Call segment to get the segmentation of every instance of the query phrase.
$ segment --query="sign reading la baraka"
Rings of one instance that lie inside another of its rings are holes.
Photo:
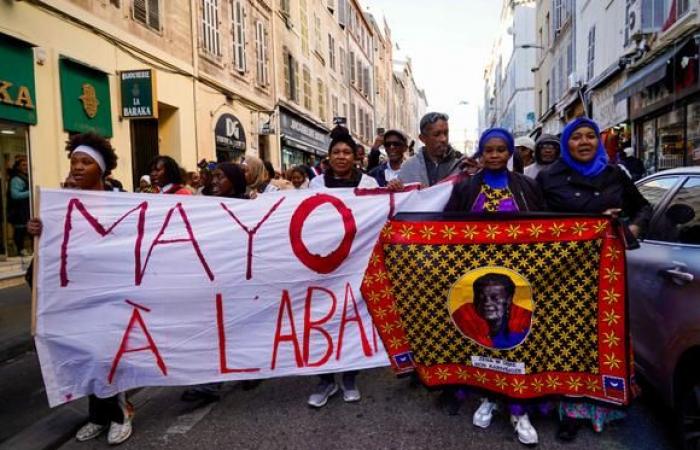
[[[158,114],[156,88],[155,77],[155,72],[151,69],[136,70],[122,71],[119,73],[121,85],[121,114],[123,118],[128,118],[132,119],[141,118],[157,118]]]
[[[388,216],[397,211],[442,210],[450,194],[451,184],[424,190],[390,194],[384,190],[289,191],[264,195],[253,201],[233,200],[211,197],[191,197],[48,190],[41,190],[41,219],[45,227],[39,245],[36,311],[36,343],[50,405],[55,406],[92,393],[103,397],[140,386],[189,385],[208,382],[325,373],[388,365],[388,361],[360,292],[360,285],[373,247]]]

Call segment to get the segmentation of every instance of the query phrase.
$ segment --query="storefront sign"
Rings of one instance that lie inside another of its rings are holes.
[[[215,129],[215,138],[216,146],[218,151],[235,152],[245,152],[246,148],[246,139],[244,129],[240,121],[234,116],[230,114],[223,114],[217,121]]]
[[[82,132],[93,131],[105,137],[112,137],[111,106],[109,83],[107,74],[96,69],[91,68],[74,61],[63,58],[60,61],[60,81],[62,104],[63,127],[65,131],[74,132]]]
[[[325,154],[330,142],[327,132],[314,127],[298,118],[281,110],[280,123],[282,134],[293,139],[304,142],[318,151]]]
[[[17,122],[32,124],[37,124],[34,77],[33,52],[30,45],[0,34],[0,118]]]
[[[150,69],[140,70],[124,71],[120,72],[121,104],[121,116],[124,118],[157,118],[158,113],[155,78],[155,72]]]
[[[601,130],[604,130],[627,120],[627,106],[624,100],[615,103],[614,98],[614,94],[619,91],[623,83],[622,77],[619,77],[604,87],[594,90],[591,95],[592,107],[592,117],[598,124]]]
[[[630,97],[630,117],[633,119],[637,118],[651,110],[664,104],[672,98],[672,92],[666,87],[665,83],[658,83],[643,91]]]
[[[635,45],[633,38],[641,32],[642,19],[641,14],[641,0],[627,0],[626,3],[625,32],[625,49]]]

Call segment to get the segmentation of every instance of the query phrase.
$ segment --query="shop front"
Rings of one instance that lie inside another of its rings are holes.
[[[237,117],[231,114],[227,113],[221,115],[216,122],[215,131],[216,157],[218,162],[239,162],[246,152],[246,134],[243,125]]]
[[[330,142],[328,131],[308,121],[288,110],[280,108],[281,154],[282,152],[282,170],[286,170],[294,166],[310,164],[312,157],[318,161],[326,156]]]
[[[0,174],[0,210],[2,226],[0,245],[0,253],[1,257],[23,255],[31,252],[31,242],[27,239],[26,224],[31,210],[32,192],[29,135],[29,127],[37,124],[37,111],[35,86],[33,49],[31,45],[0,33],[0,111],[0,159],[2,163]]]
[[[624,83],[624,77],[618,76],[605,84],[599,85],[590,91],[590,109],[592,119],[599,125],[605,149],[608,155],[611,160],[616,160],[620,151],[631,145],[631,130],[628,118],[627,102],[623,100],[615,101],[614,94],[620,90]]]
[[[648,173],[685,166],[700,165],[700,87],[698,83],[698,48],[692,39],[676,45],[639,71],[631,75],[615,96],[616,98],[629,97],[629,111],[632,122],[636,156],[643,161]]]

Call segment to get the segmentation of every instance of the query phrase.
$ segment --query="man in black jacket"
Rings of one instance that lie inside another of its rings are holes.
[[[397,178],[404,160],[404,156],[407,149],[407,139],[404,134],[397,130],[387,130],[383,136],[383,144],[388,156],[388,161],[377,166],[370,171],[369,175],[375,178],[381,187],[387,186],[388,182]]]

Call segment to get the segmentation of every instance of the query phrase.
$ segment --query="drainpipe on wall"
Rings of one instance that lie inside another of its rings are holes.
[[[199,77],[198,64],[198,12],[196,0],[190,0],[191,20],[192,57],[193,76],[192,80],[193,86],[193,92],[192,96],[193,100],[193,118],[195,145],[197,149],[197,154],[195,164],[201,159],[201,156],[199,148],[197,112],[198,100],[198,81]],[[213,154],[216,155],[216,150],[213,148]]]

